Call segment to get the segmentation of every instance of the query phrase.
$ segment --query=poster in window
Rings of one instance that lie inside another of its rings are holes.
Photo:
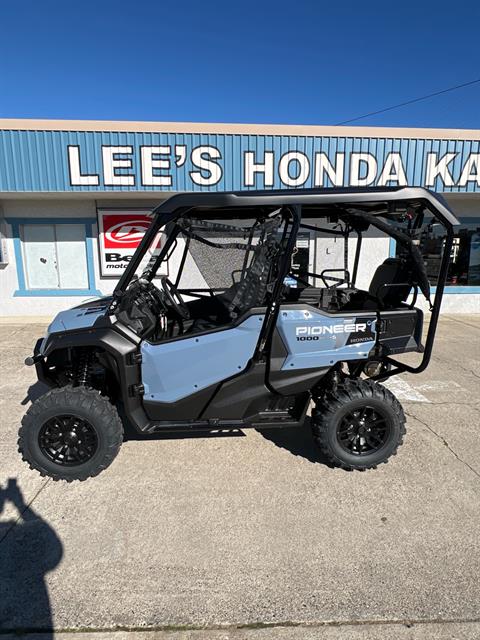
[[[98,210],[98,239],[101,276],[118,278],[122,275],[150,225],[152,220],[147,211],[105,210]],[[143,259],[140,270],[144,268],[148,263],[159,251],[163,242],[163,234],[159,233],[153,242]]]
[[[469,269],[469,274],[468,283],[471,285],[480,285],[480,228],[476,228],[478,229],[472,234],[470,242]]]

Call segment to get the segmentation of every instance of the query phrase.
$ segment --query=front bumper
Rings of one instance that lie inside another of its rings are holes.
[[[36,341],[33,352],[33,355],[26,358],[25,363],[28,367],[29,366],[35,365],[36,372],[38,380],[44,383],[49,386],[52,386],[52,382],[46,375],[45,359],[43,355],[43,347],[45,342],[45,338],[40,338]]]

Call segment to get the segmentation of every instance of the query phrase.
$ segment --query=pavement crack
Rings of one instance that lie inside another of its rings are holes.
[[[436,436],[449,451],[453,454],[456,459],[470,470],[476,476],[480,479],[480,473],[467,462],[461,458],[449,444],[447,440],[437,432],[427,423],[416,416],[416,415],[405,410],[405,414],[410,417],[416,420],[426,427],[430,432]]]
[[[429,404],[433,406],[444,406],[442,405],[451,406],[463,406],[473,410],[480,413],[480,404],[478,403],[463,402],[453,401],[435,401],[429,400]],[[403,405],[408,405],[412,407],[419,404],[426,404],[410,400],[403,400]]]
[[[0,539],[0,544],[1,544],[22,518],[24,513],[28,510],[39,495],[50,482],[51,480],[49,477],[41,486],[29,502],[25,506],[11,525],[11,526],[7,528],[4,534]]]
[[[457,361],[453,361],[447,358],[443,358],[437,355],[432,355],[431,359],[441,365],[445,365],[451,367],[455,367],[459,369],[463,372],[468,374],[472,374],[476,377],[480,377],[480,376],[473,371],[469,368],[464,366]]]
[[[474,410],[475,411],[480,412],[480,405],[477,404],[479,403],[473,404],[468,402],[448,401],[431,401],[431,404],[435,406],[449,405],[458,406],[464,406]]]
[[[455,316],[449,315],[445,316],[446,319],[457,323],[470,328],[479,329],[479,326],[475,324],[472,324],[461,319]]]
[[[269,629],[290,628],[311,629],[333,627],[404,626],[409,627],[417,626],[463,624],[480,624],[480,618],[405,618],[365,619],[323,620],[303,621],[287,620],[270,622],[260,621],[241,623],[193,624],[195,623],[175,624],[133,625],[116,625],[101,627],[91,627],[87,626],[50,628],[43,627],[15,628],[0,628],[0,636],[13,634],[18,638],[30,634],[40,635],[47,634],[51,637],[52,632],[56,634],[79,634],[116,633],[120,632],[127,633],[145,633],[185,631],[227,631]]]

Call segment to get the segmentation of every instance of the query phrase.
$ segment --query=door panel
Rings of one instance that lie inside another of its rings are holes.
[[[88,289],[88,276],[85,237],[85,225],[81,224],[55,224],[57,247],[57,251],[59,282],[60,288],[65,289]]]
[[[57,269],[57,260],[55,246],[55,233],[53,225],[33,224],[25,224],[22,229],[23,251],[27,284],[27,288],[32,289],[55,289],[59,288],[58,274]]]
[[[153,402],[175,402],[243,371],[252,357],[259,337],[264,315],[254,315],[249,317],[236,327],[210,333],[158,344],[144,342],[141,347],[142,357],[142,382],[145,388],[144,401]]]
[[[89,289],[85,226],[84,224],[65,224],[26,224],[22,226],[22,248],[24,260],[26,279],[26,285],[28,289]]]

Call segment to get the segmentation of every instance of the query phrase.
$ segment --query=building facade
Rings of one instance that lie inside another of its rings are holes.
[[[461,222],[456,234],[443,309],[446,313],[480,312],[480,130],[443,130],[346,127],[288,126],[28,120],[0,120],[0,302],[3,316],[50,316],[87,298],[110,293],[148,225],[148,211],[174,192],[345,186],[424,186],[443,194]],[[299,239],[297,255],[309,269],[325,269],[326,255],[340,266],[341,253],[333,240],[314,233]],[[368,240],[371,248],[360,266],[359,285],[368,284],[373,267],[395,251],[395,245],[385,237],[372,235]],[[431,266],[437,264],[442,248],[441,239],[431,238],[426,259]]]

